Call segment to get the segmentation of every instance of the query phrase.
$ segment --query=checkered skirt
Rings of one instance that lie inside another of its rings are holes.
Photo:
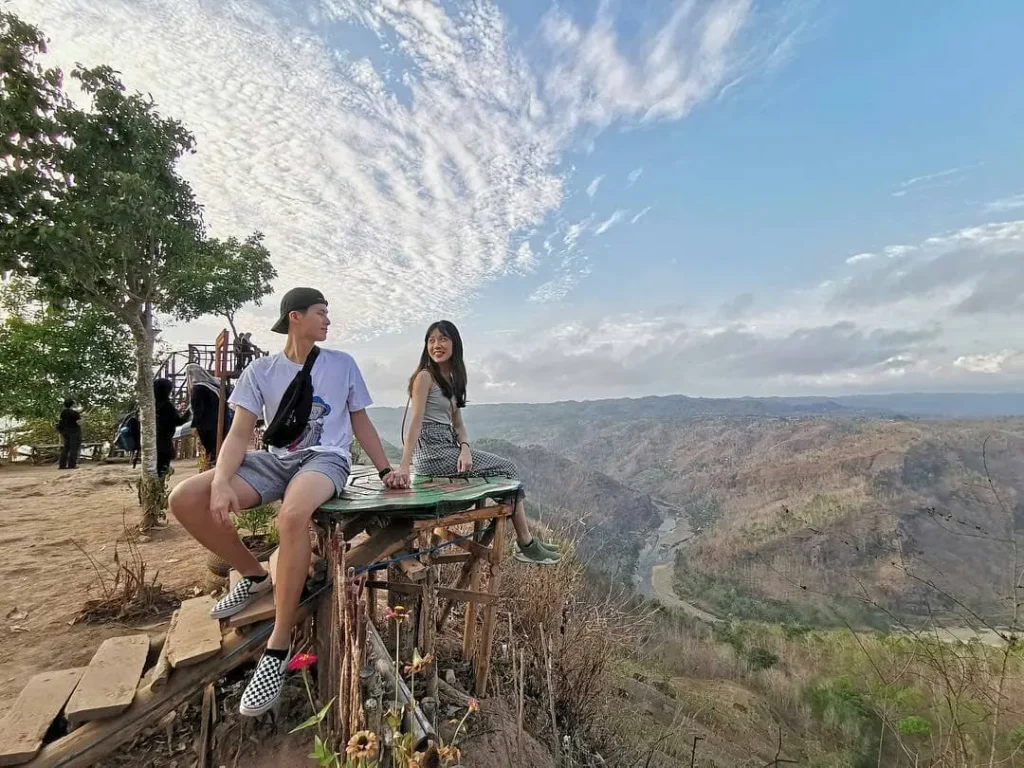
[[[413,456],[413,470],[415,474],[436,477],[450,477],[458,474],[458,461],[460,449],[457,435],[450,425],[433,422],[424,422]],[[476,477],[503,477],[515,480],[519,479],[518,471],[514,463],[500,456],[471,448],[473,467],[467,476]]]

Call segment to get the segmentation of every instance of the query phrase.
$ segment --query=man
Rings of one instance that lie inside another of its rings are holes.
[[[81,441],[80,413],[73,408],[75,402],[69,398],[64,401],[63,408],[57,423],[57,430],[61,438],[61,448],[59,456],[59,469],[76,469],[80,453]]]
[[[270,709],[279,697],[290,655],[290,636],[311,556],[309,522],[316,509],[343,489],[349,475],[351,441],[354,434],[389,488],[408,487],[408,474],[391,470],[379,437],[364,409],[372,403],[359,370],[352,356],[337,350],[321,349],[309,371],[312,381],[312,407],[302,432],[285,446],[270,445],[269,451],[245,452],[258,417],[271,424],[289,387],[301,372],[316,342],[326,340],[329,324],[327,302],[317,289],[294,288],[282,298],[280,317],[272,330],[287,335],[283,353],[258,359],[244,370],[229,400],[235,411],[231,429],[222,446],[216,468],[180,483],[169,497],[169,510],[197,541],[232,564],[242,578],[212,610],[213,617],[224,618],[235,614],[273,588],[276,594],[275,628],[239,705],[242,715],[256,716]],[[272,585],[267,571],[241,543],[231,519],[233,513],[283,498],[277,520],[280,542],[276,585]]]

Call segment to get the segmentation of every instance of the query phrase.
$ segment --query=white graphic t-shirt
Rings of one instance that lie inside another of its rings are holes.
[[[291,444],[284,447],[270,446],[270,451],[276,455],[284,455],[305,449],[336,452],[350,459],[350,447],[353,436],[349,413],[367,408],[372,402],[357,364],[348,353],[322,348],[311,372],[314,396],[309,421],[303,433]],[[229,399],[230,403],[260,416],[269,425],[277,411],[282,397],[302,365],[291,361],[282,352],[275,355],[259,358],[246,367]]]

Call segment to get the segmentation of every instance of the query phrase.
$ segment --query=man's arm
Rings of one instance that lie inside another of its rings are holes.
[[[255,427],[257,415],[240,406],[236,406],[232,423],[229,433],[225,438],[218,454],[213,484],[228,485],[242,463]]]
[[[358,410],[350,413],[352,428],[354,435],[379,472],[391,466],[386,456],[378,433],[369,416],[365,410]]]

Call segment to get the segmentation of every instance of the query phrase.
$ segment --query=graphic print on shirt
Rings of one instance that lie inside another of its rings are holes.
[[[314,395],[309,420],[303,433],[291,444],[287,448],[288,452],[294,452],[320,445],[324,427],[324,421],[331,412],[331,406],[318,396]]]

